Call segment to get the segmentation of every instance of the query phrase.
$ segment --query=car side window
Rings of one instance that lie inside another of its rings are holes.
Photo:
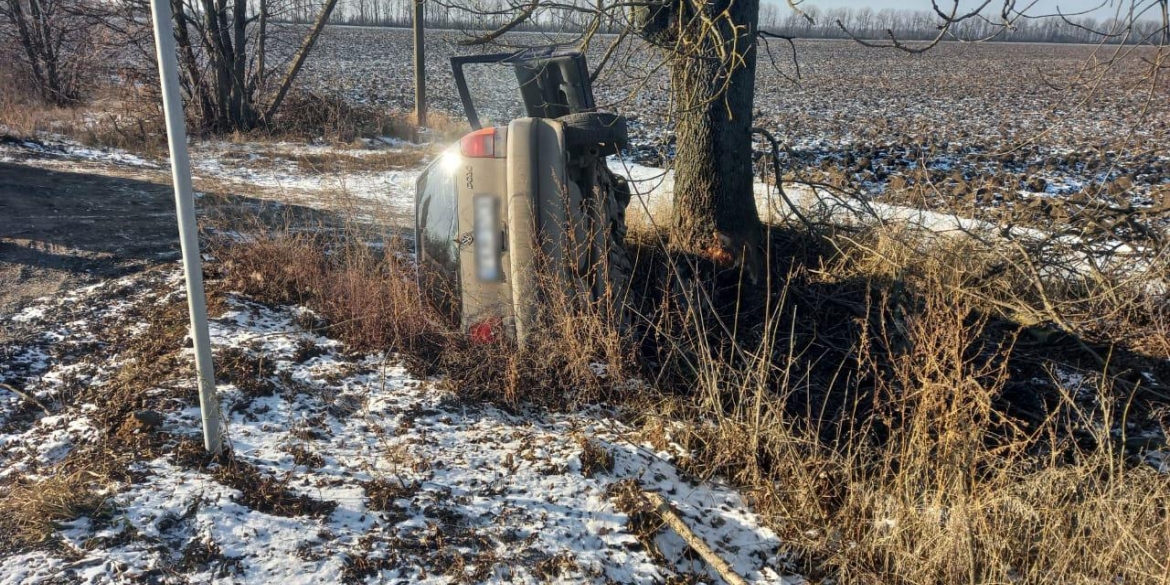
[[[441,164],[432,167],[423,178],[419,190],[420,195],[419,210],[420,235],[423,239],[422,245],[427,257],[445,269],[457,273],[458,269],[457,228],[457,195],[454,175]]]
[[[459,271],[458,230],[458,201],[455,178],[450,168],[440,163],[431,166],[420,179],[418,186],[417,235],[419,239],[418,245],[427,261],[421,264],[422,281],[441,310],[457,320]]]

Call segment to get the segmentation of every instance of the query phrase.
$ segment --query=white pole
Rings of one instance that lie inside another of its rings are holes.
[[[172,18],[170,0],[151,0],[154,33],[171,161],[183,265],[185,276],[192,335],[196,359],[196,371],[204,435],[205,448],[212,454],[220,454],[222,447],[219,405],[216,397],[213,367],[193,196],[189,156],[186,143],[185,121],[179,87],[176,52],[171,22]]]

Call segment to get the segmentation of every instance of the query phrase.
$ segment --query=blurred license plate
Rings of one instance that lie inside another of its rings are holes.
[[[476,270],[478,279],[484,282],[502,282],[501,254],[502,250],[502,228],[500,218],[500,206],[498,198],[493,195],[474,195],[473,201],[474,211],[474,233]]]

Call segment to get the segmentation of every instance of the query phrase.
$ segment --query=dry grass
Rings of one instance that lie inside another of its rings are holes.
[[[424,303],[415,284],[413,272],[406,261],[391,253],[384,253],[361,242],[344,243],[306,232],[295,233],[281,230],[259,234],[247,244],[239,245],[221,242],[216,246],[216,256],[222,260],[223,286],[268,304],[299,304],[311,307],[324,322],[319,328],[356,350],[387,349],[399,351],[416,359],[415,364],[426,370],[435,362],[446,331],[436,312]]]
[[[217,350],[214,356],[217,378],[222,378],[236,386],[246,397],[252,398],[273,395],[276,391],[276,384],[271,380],[275,374],[275,366],[271,360],[266,360],[240,348],[230,347]]]
[[[577,442],[581,450],[580,458],[582,475],[586,477],[592,477],[599,472],[612,472],[614,465],[613,455],[603,446],[594,440],[582,435],[577,438]]]
[[[563,407],[599,401],[626,406],[651,438],[667,431],[688,449],[687,469],[700,477],[721,476],[742,487],[802,561],[805,575],[848,583],[925,582],[1170,582],[1170,481],[1139,461],[1143,453],[1117,432],[1164,423],[1165,405],[1133,384],[1134,374],[1096,367],[1093,354],[1112,341],[1111,359],[1130,368],[1158,367],[1157,332],[1168,330],[1164,311],[1142,315],[1131,307],[1112,307],[1145,332],[1132,347],[1122,339],[1093,338],[1089,329],[1056,333],[1027,272],[1003,267],[1012,252],[965,238],[932,238],[900,226],[818,235],[774,232],[768,274],[762,289],[739,288],[739,274],[715,273],[694,259],[664,253],[643,237],[633,286],[637,317],[632,327],[618,329],[597,310],[546,286],[546,302],[529,350],[518,351],[508,343],[471,344],[419,298],[411,266],[396,255],[313,237],[275,232],[217,251],[229,286],[265,302],[305,304],[323,318],[327,331],[357,348],[392,348],[429,373],[439,372],[452,390],[469,399]],[[1062,387],[1051,370],[1057,366],[1098,373],[1088,390]],[[1049,288],[1052,308],[1080,307],[1084,288]],[[586,441],[581,447],[591,470],[605,467],[604,450]],[[1118,302],[1160,307],[1156,297],[1115,290]],[[633,377],[648,381],[640,386],[621,382]]]
[[[312,139],[323,138],[335,143],[352,143],[362,136],[387,137],[416,143],[425,141],[443,143],[449,142],[471,129],[465,121],[436,111],[428,115],[428,128],[422,131],[414,122],[413,114],[384,108],[354,105],[336,96],[304,91],[295,91],[290,93],[269,132],[274,135]]]
[[[920,582],[1167,582],[1170,577],[1170,482],[1140,461],[1140,455],[1111,434],[1133,422],[1148,429],[1153,403],[1124,388],[1125,378],[1104,373],[1091,399],[1074,397],[1075,389],[1027,381],[1037,360],[1050,365],[1093,361],[1075,342],[1047,340],[1048,346],[1028,347],[1018,338],[1032,330],[1001,319],[999,305],[979,304],[993,289],[1011,284],[1010,270],[988,278],[988,257],[966,240],[925,241],[892,227],[835,240],[835,252],[804,279],[798,270],[777,276],[777,294],[756,335],[748,335],[730,359],[700,359],[692,397],[674,397],[648,419],[667,418],[694,456],[690,467],[700,476],[722,475],[747,488],[784,538],[804,553],[807,574],[853,583]],[[845,311],[854,324],[843,327],[810,310],[809,301]],[[692,345],[707,346],[706,336],[695,336]],[[707,347],[700,355],[721,354],[721,348]],[[841,343],[841,351],[824,351],[823,346]],[[798,333],[810,326],[818,331],[808,337]]]
[[[20,137],[36,137],[43,134],[55,134],[73,139],[86,146],[118,149],[149,155],[163,155],[166,150],[165,134],[161,114],[156,108],[133,99],[114,96],[101,99],[84,106],[66,108],[46,105],[22,96],[17,92],[0,92],[0,126]]]
[[[387,479],[377,478],[362,484],[368,500],[367,506],[371,510],[382,512],[402,512],[401,507],[396,504],[396,500],[412,498],[419,490],[421,486],[418,482],[407,483],[399,479],[392,481]]]
[[[440,370],[448,374],[444,381],[468,398],[497,398],[512,405],[527,401],[558,407],[596,401],[611,394],[613,382],[619,382],[633,371],[631,348],[624,334],[612,328],[597,307],[582,307],[560,290],[549,286],[541,328],[533,335],[531,347],[520,353],[508,343],[476,344],[458,334],[447,320],[420,296],[413,267],[404,259],[400,246],[392,242],[382,251],[360,243],[344,243],[325,236],[274,229],[260,234],[244,244],[221,242],[214,255],[222,260],[223,286],[269,304],[300,304],[311,308],[324,322],[315,326],[357,350],[386,349],[399,352],[418,373],[430,374]],[[608,375],[602,379],[595,374],[597,363],[607,364]]]
[[[318,173],[342,173],[358,171],[383,171],[390,169],[412,168],[417,166],[425,160],[430,154],[426,149],[412,149],[397,151],[383,152],[361,156],[346,155],[342,153],[302,154],[296,158],[296,162],[303,170]]]
[[[876,386],[869,403],[852,405],[853,411],[872,411],[875,416],[831,443],[804,429],[787,404],[794,396],[745,383],[742,391],[731,395],[707,386],[698,407],[688,405],[696,420],[716,408],[731,412],[714,426],[695,424],[687,442],[700,456],[694,467],[701,474],[723,473],[754,489],[760,510],[774,518],[786,540],[806,550],[812,571],[828,571],[846,582],[1101,582],[1121,578],[1128,582],[1165,582],[1170,535],[1165,516],[1170,500],[1170,484],[1150,468],[1134,464],[1107,436],[1114,425],[1108,397],[1097,412],[1089,412],[1092,447],[1071,446],[1072,433],[1058,417],[1029,429],[994,407],[1008,380],[1007,360],[1011,347],[979,348],[981,321],[971,322],[970,307],[939,294],[928,299],[922,311],[905,323],[907,348],[881,361],[869,354],[862,360],[874,369]],[[1080,409],[1068,393],[1062,406]],[[723,377],[742,380],[743,374],[728,370]]]
[[[470,130],[465,120],[436,111],[429,115],[427,129],[420,129],[413,121],[413,114],[391,109],[350,104],[340,97],[303,91],[292,91],[271,127],[226,137],[239,142],[285,141],[328,142],[339,151],[331,154],[300,156],[295,159],[303,168],[320,172],[340,172],[417,165],[428,152],[422,149],[360,157],[344,154],[346,148],[367,148],[365,138],[402,140],[415,143],[447,144]],[[91,147],[114,148],[151,156],[166,156],[166,134],[156,87],[122,84],[95,88],[83,103],[73,107],[55,107],[34,99],[32,90],[3,91],[0,95],[0,126],[19,137],[36,137],[43,134],[61,135]],[[0,87],[18,87],[19,81],[10,72],[0,71]]]
[[[94,408],[89,417],[102,438],[78,446],[61,462],[35,470],[39,477],[31,481],[18,478],[0,483],[0,550],[9,551],[44,546],[59,524],[85,516],[102,521],[111,507],[109,497],[117,484],[131,480],[129,467],[134,461],[161,455],[170,439],[168,434],[143,422],[142,415],[156,415],[162,404],[176,397],[195,399],[194,381],[175,382],[188,371],[180,355],[189,322],[184,298],[168,294],[169,286],[157,290],[145,291],[146,298],[157,302],[143,302],[122,322],[104,324],[94,347],[118,355],[122,362],[107,384],[81,384],[71,387],[57,398],[66,404],[93,404]],[[209,309],[214,314],[222,308],[222,298],[213,295],[209,299]],[[145,328],[136,334],[127,326],[131,323],[145,323]]]
[[[34,481],[17,481],[0,492],[0,550],[16,547],[36,546],[44,543],[56,530],[59,524],[83,516],[97,517],[109,508],[109,501],[105,491],[110,482],[107,478],[86,469],[72,470],[59,469],[56,474]]]
[[[487,344],[472,343],[465,336],[450,332],[440,363],[444,375],[443,384],[458,395],[478,400],[495,400],[511,406],[525,403],[560,409],[606,400],[622,394],[622,382],[637,370],[635,353],[628,334],[615,328],[606,318],[600,306],[581,304],[562,288],[547,280],[543,287],[544,306],[539,316],[540,324],[529,333],[527,347],[520,351],[509,341]],[[605,375],[598,375],[598,364],[604,364]]]
[[[179,441],[173,452],[174,461],[181,466],[206,471],[219,482],[241,492],[237,502],[259,512],[286,517],[305,516],[324,517],[332,513],[338,505],[336,501],[320,500],[294,491],[288,487],[296,477],[293,472],[286,473],[281,477],[262,472],[260,468],[228,451],[217,457],[207,454],[201,442],[188,439]]]
[[[432,154],[433,148],[416,148],[369,153],[353,154],[343,149],[334,148],[327,151],[310,153],[298,152],[287,152],[275,149],[263,149],[225,152],[222,156],[244,165],[255,167],[282,168],[288,163],[295,164],[301,171],[316,174],[343,174],[353,172],[380,171],[416,167]]]
[[[25,84],[12,70],[0,70],[0,87],[6,88],[0,96],[0,132],[33,139],[42,134],[55,134],[70,137],[87,146],[124,149],[133,152],[157,155],[164,153],[166,148],[164,127],[160,104],[152,100],[134,84],[110,85],[88,91],[86,104],[73,107],[60,107],[47,104],[35,98],[36,92]]]

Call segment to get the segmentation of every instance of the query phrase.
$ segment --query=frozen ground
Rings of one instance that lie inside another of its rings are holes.
[[[383,217],[390,215],[404,218],[413,213],[414,184],[429,156],[427,147],[399,141],[368,141],[366,147],[339,150],[332,146],[279,143],[263,145],[214,142],[199,145],[193,158],[194,173],[198,176],[223,181],[233,187],[250,190],[257,187],[283,195],[282,199],[311,202],[321,205],[355,207],[373,216]],[[329,166],[314,164],[318,159],[342,158]],[[401,154],[400,160],[386,160],[386,155]]]
[[[160,446],[129,464],[127,478],[107,484],[108,510],[98,518],[84,517],[59,525],[46,546],[0,559],[0,584],[163,582],[317,583],[330,582],[426,583],[471,582],[659,583],[679,572],[705,573],[675,534],[660,529],[652,538],[661,558],[639,541],[626,515],[614,507],[615,485],[629,479],[670,499],[694,529],[753,583],[794,583],[779,541],[733,489],[688,477],[671,463],[682,454],[675,448],[658,452],[609,413],[598,410],[559,415],[513,413],[459,401],[434,380],[414,378],[389,355],[350,355],[336,342],[307,331],[299,324],[313,321],[306,308],[267,308],[230,294],[211,326],[218,358],[265,364],[258,379],[233,378],[230,369],[220,373],[220,390],[231,447],[239,464],[279,483],[275,505],[226,478],[223,464],[193,465],[191,451],[199,433],[197,405],[183,387],[192,385],[188,349],[168,382],[142,389],[143,400],[165,417],[147,439]],[[100,422],[106,405],[89,402],[77,386],[100,390],[135,362],[107,337],[114,330],[143,333],[148,313],[182,301],[179,273],[172,266],[43,299],[6,319],[24,341],[1,346],[0,380],[22,389],[52,410],[43,414],[16,395],[0,388],[0,482],[19,475],[30,481],[54,475],[73,454],[99,452],[111,431]],[[597,465],[596,446],[612,456],[610,468]]]
[[[284,142],[268,143],[202,142],[191,146],[192,173],[197,191],[242,194],[259,199],[337,212],[343,211],[352,218],[405,223],[405,218],[412,214],[414,182],[431,154],[431,148],[394,140],[370,140],[362,147],[339,148],[332,145],[309,145]],[[169,184],[169,167],[166,159],[135,155],[115,149],[89,148],[67,139],[49,135],[36,140],[16,140],[0,142],[0,161],[54,170],[117,176]]]
[[[105,486],[110,503],[105,513],[60,524],[46,546],[6,556],[0,563],[0,583],[86,582],[452,582],[584,582],[657,583],[678,572],[705,572],[676,536],[660,529],[649,550],[613,503],[620,480],[633,480],[670,498],[690,524],[741,572],[757,583],[791,582],[780,543],[733,489],[689,478],[673,465],[678,449],[657,453],[611,413],[594,411],[563,415],[518,414],[458,401],[435,381],[413,378],[388,355],[349,355],[335,342],[304,330],[307,312],[297,307],[266,308],[233,296],[212,324],[217,357],[270,364],[258,382],[221,377],[224,410],[236,463],[195,464],[189,452],[198,439],[198,407],[185,387],[189,354],[172,380],[144,389],[144,400],[165,417],[149,439],[158,444]],[[136,364],[116,335],[149,335],[146,314],[183,301],[173,266],[56,293],[1,316],[0,379],[49,406],[45,414],[19,395],[0,388],[0,481],[36,481],[57,475],[76,458],[99,452],[121,425],[108,426],[106,403],[89,401]],[[195,149],[196,177],[281,199],[295,195],[333,210],[338,198],[329,174],[298,162],[330,154],[325,146],[212,144]],[[143,184],[165,182],[167,169],[162,161],[50,139],[0,145],[0,162],[62,172],[135,178]],[[423,155],[407,166],[360,173],[338,172],[357,200],[409,211],[411,184],[427,158]],[[240,464],[281,487],[286,505],[258,505],[250,486],[226,480],[225,469]],[[345,151],[346,157],[381,156],[414,148],[401,144]],[[612,457],[608,471],[581,457],[587,451]]]
[[[1138,206],[1157,205],[1170,194],[1170,159],[1165,148],[1170,108],[1157,97],[1166,95],[1167,79],[1147,83],[1150,54],[1134,53],[1103,69],[1109,50],[1095,46],[1000,43],[943,43],[923,55],[867,49],[849,41],[796,39],[793,54],[785,41],[765,44],[757,70],[753,125],[769,130],[783,142],[784,170],[817,181],[843,181],[874,197],[927,199],[935,209],[974,204],[984,208],[1004,208],[1021,194],[1058,199],[1076,196]],[[410,30],[368,27],[326,27],[300,82],[318,92],[339,95],[351,102],[407,111],[414,109],[410,68],[386,67],[411,50]],[[634,39],[618,45],[592,87],[599,108],[627,115],[638,161],[656,165],[674,156],[674,137],[669,119],[669,68],[663,66],[663,54]],[[427,36],[428,97],[430,110],[461,118],[449,57],[502,47],[476,49],[458,44],[468,35],[454,31],[434,31]],[[509,67],[482,65],[468,70],[469,89],[481,114],[497,123],[519,115],[516,77]],[[571,35],[509,33],[501,42],[515,47],[576,41]],[[601,64],[613,38],[601,34],[586,51],[591,68]],[[769,146],[760,138],[756,149],[767,152]]]

